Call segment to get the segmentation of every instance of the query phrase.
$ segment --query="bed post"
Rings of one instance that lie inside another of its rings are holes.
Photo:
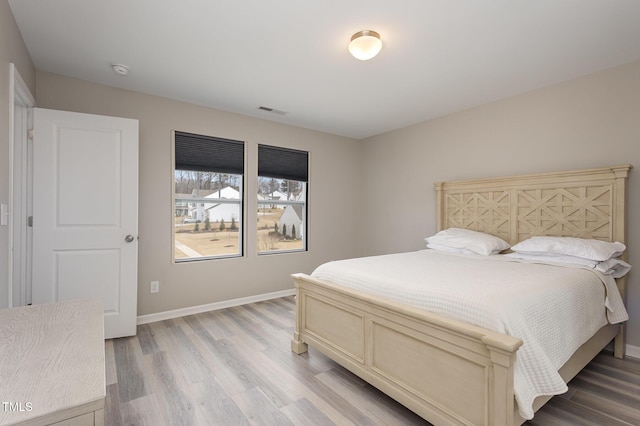
[[[293,274],[295,289],[296,287],[296,327],[293,338],[291,342],[291,350],[295,353],[299,355],[308,351],[308,345],[303,341],[300,338],[301,327],[303,326],[303,302],[301,296],[298,274]]]
[[[437,231],[443,230],[445,226],[444,219],[445,221],[445,215],[443,210],[445,204],[443,198],[443,192],[442,190],[443,182],[435,182],[434,185],[436,192],[437,201],[436,199],[437,213]]]
[[[612,168],[615,181],[615,190],[616,198],[614,201],[615,212],[613,213],[615,226],[613,230],[613,236],[615,240],[626,244],[626,207],[625,203],[626,197],[626,182],[629,170],[633,167],[629,165],[622,165]],[[626,352],[626,343],[625,322],[620,325],[620,330],[614,341],[614,356],[620,359],[624,359]],[[620,293],[626,306],[626,276],[616,280]],[[626,250],[622,257],[625,261],[628,258]]]
[[[489,416],[489,424],[494,425],[513,425],[515,409],[514,400],[514,364],[516,360],[516,352],[523,343],[520,339],[515,339],[509,344],[502,340],[484,336],[482,340],[489,350],[492,363],[492,376],[490,379],[494,384],[492,387]]]

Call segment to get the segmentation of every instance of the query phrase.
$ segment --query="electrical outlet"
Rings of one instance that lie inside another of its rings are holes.
[[[153,293],[158,293],[159,291],[159,281],[151,281],[150,284],[150,292]]]

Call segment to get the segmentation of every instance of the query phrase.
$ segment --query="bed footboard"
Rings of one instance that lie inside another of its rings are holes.
[[[305,274],[294,274],[297,300],[296,328],[291,345],[293,351],[298,354],[306,352],[307,343],[434,424],[487,425],[514,425],[513,367],[518,349],[523,342],[519,339],[382,299],[315,279]]]

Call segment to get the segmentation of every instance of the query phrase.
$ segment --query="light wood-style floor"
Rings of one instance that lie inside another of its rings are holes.
[[[106,376],[107,380],[106,425],[148,425],[152,426],[207,425],[429,425],[424,420],[347,371],[315,350],[299,356],[289,350],[295,319],[295,301],[292,296],[268,301],[139,326],[137,336],[106,341]],[[602,354],[571,382],[569,393],[554,398],[540,410],[528,425],[640,425],[640,361],[629,359],[621,361],[608,354]]]

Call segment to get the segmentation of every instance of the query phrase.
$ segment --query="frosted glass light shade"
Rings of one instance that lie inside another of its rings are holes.
[[[382,43],[380,39],[380,36],[377,32],[369,30],[363,30],[353,35],[348,47],[349,51],[356,59],[363,60],[368,60],[376,56],[380,51],[382,47]]]

